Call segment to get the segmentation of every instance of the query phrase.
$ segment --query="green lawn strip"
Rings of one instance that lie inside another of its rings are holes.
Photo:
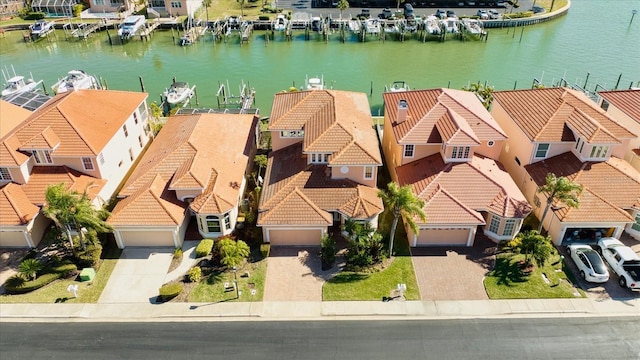
[[[398,283],[404,283],[408,286],[405,294],[406,300],[418,300],[420,297],[411,259],[409,256],[396,256],[389,267],[382,271],[374,273],[366,273],[344,272],[338,274],[323,285],[323,301],[354,301],[381,300],[383,296],[389,296],[391,291],[396,288]]]
[[[563,271],[555,271],[562,267],[560,263],[554,264],[559,261],[559,255],[555,255],[542,267],[535,267],[534,271],[527,275],[522,273],[518,261],[524,259],[524,255],[514,255],[509,253],[497,254],[495,269],[484,279],[484,284],[489,298],[494,299],[516,299],[539,298],[575,298],[574,293],[574,288],[567,279],[567,274]],[[549,280],[548,284],[544,281],[542,275],[544,272]],[[580,291],[581,296],[584,296],[584,292]]]
[[[201,280],[194,288],[188,296],[188,302],[221,302],[228,301],[257,302],[263,300],[267,264],[267,260],[264,259],[254,263],[248,263],[237,270],[237,274],[238,288],[242,293],[237,300],[235,291],[225,291],[224,285],[226,281],[232,287],[234,279],[234,273],[230,270],[219,273],[215,273]],[[257,291],[255,295],[251,295],[251,289],[249,284],[253,284],[253,288]],[[249,277],[242,276],[245,272],[249,272]]]

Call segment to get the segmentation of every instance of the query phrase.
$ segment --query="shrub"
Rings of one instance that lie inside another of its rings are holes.
[[[230,238],[221,238],[218,242],[218,250],[220,257],[220,263],[228,267],[238,266],[249,256],[250,252],[250,248],[244,241],[240,240],[236,241]]]
[[[73,13],[74,17],[80,17],[81,14],[83,10],[83,5],[81,4],[77,4],[73,6]]]
[[[80,249],[75,252],[74,257],[75,262],[79,268],[92,267],[97,268],[99,264],[100,259],[102,252],[102,247],[100,243],[90,244],[86,245],[84,250]]]
[[[29,12],[24,16],[24,20],[40,20],[45,18],[45,14],[42,12]]]
[[[36,259],[30,258],[22,261],[19,265],[18,269],[19,273],[23,275],[27,278],[31,280],[36,280],[38,274],[44,267],[42,263]]]
[[[202,257],[206,256],[210,254],[213,248],[214,241],[211,239],[202,239],[196,248],[196,257]]]
[[[183,252],[182,248],[175,248],[173,253],[173,257],[174,259],[178,259],[182,258],[183,254]]]
[[[5,284],[5,288],[9,293],[18,294],[30,292],[40,288],[56,280],[60,277],[60,274],[54,273],[48,273],[42,275],[35,280],[31,281],[26,281],[20,286],[14,287],[9,285],[14,282],[12,281]]]
[[[174,283],[170,284],[167,284],[162,286],[159,290],[159,299],[163,301],[167,301],[172,299],[180,294],[183,288],[182,284],[178,283]]]
[[[260,15],[259,18],[259,20],[264,20],[262,21],[268,20],[271,18],[267,15]]]
[[[195,266],[188,271],[188,280],[191,282],[198,282],[201,280],[202,276],[202,271],[200,267],[199,266]]]
[[[320,252],[321,260],[323,268],[327,269],[332,267],[335,261],[336,249],[336,243],[332,236],[325,234],[321,240],[321,248]]]

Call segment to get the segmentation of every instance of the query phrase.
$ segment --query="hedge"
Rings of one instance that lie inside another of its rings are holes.
[[[40,20],[45,18],[45,14],[42,12],[30,12],[26,14],[23,19],[26,20]]]
[[[174,283],[170,284],[167,284],[162,286],[159,290],[159,299],[162,301],[167,301],[172,299],[180,294],[183,288],[183,285],[179,283]]]
[[[196,257],[202,257],[206,256],[210,254],[212,250],[214,242],[212,239],[202,239],[196,248]]]
[[[39,276],[36,280],[28,281],[21,281],[15,278],[21,278],[21,275],[15,275],[6,281],[5,288],[9,293],[20,294],[30,292],[38,289],[62,277],[64,277],[77,270],[77,265],[70,263],[64,263],[64,264],[51,268],[48,273]]]

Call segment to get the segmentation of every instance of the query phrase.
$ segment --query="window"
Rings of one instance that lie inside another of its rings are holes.
[[[369,180],[373,179],[373,166],[365,166],[364,169],[364,178],[365,180]]]
[[[519,161],[518,157],[515,157],[515,162],[516,162],[519,167],[521,164],[520,159]]]
[[[144,144],[143,145],[142,135],[139,135],[138,138],[139,144],[141,148],[142,148]]]
[[[591,158],[605,158],[608,152],[608,146],[592,146],[591,152],[590,155]]]
[[[105,4],[105,0],[94,0],[94,5],[103,5]]]
[[[503,229],[502,236],[512,236],[514,231],[516,220],[512,219],[510,219],[505,221],[505,224]]]
[[[581,138],[578,137],[577,141],[576,142],[575,149],[577,150],[581,142]]]
[[[534,195],[534,204],[536,207],[540,207],[541,206],[541,202],[539,197],[536,193],[536,195]]]
[[[34,150],[33,153],[35,160],[37,164],[53,164],[49,150]]]
[[[110,0],[110,5],[113,6],[123,5],[124,4],[124,0]]]
[[[231,229],[230,221],[230,217],[229,213],[225,213],[224,215],[224,219],[225,229]]]
[[[11,181],[12,179],[11,175],[7,167],[0,167],[0,180]]]
[[[492,140],[491,140],[487,142],[487,146],[490,147],[494,146],[495,142]]]
[[[128,131],[126,125],[127,124],[123,125],[123,129],[122,127],[125,137],[128,137]]]
[[[499,227],[500,223],[500,219],[494,216],[492,216],[490,223],[489,231],[493,233],[497,234]]]
[[[328,159],[330,154],[321,154],[311,153],[310,156],[310,162],[315,164],[328,163]]]
[[[404,145],[404,157],[410,158],[414,157],[414,145]]]
[[[134,159],[134,154],[132,148],[129,148],[129,152],[128,150],[130,159],[132,162]]]
[[[635,217],[635,223],[632,224],[631,228],[636,231],[639,231],[640,233],[640,212],[638,212]],[[1,168],[0,168],[1,171],[3,169]]]
[[[171,7],[174,8],[181,8],[182,6],[181,2],[173,1],[171,3]]]
[[[283,138],[301,138],[304,136],[304,132],[303,130],[300,130],[296,131],[280,131],[280,137]]]
[[[535,154],[535,158],[546,158],[549,148],[549,144],[541,144],[543,143],[539,144],[538,143]]]
[[[102,153],[100,155],[99,153],[98,159],[101,165],[103,165],[105,163],[104,156]]]
[[[137,113],[135,112],[133,113],[134,123],[137,124],[138,124],[139,120],[138,119]]]
[[[151,6],[154,7],[159,7],[163,8],[165,7],[165,3],[164,0],[152,0],[150,3]]]
[[[94,165],[91,157],[83,157],[82,160],[83,166],[85,170],[94,170]]]
[[[603,99],[601,106],[601,108],[605,111],[607,111],[610,104],[609,103],[609,102]]]
[[[460,159],[465,158],[465,159],[469,157],[470,149],[469,145],[465,147],[461,146],[460,147],[456,146],[455,145],[452,149],[452,158],[456,159],[456,158]]]
[[[206,229],[208,233],[217,233],[221,232],[220,222],[218,217],[217,216],[209,215],[210,216],[206,216],[205,223]]]

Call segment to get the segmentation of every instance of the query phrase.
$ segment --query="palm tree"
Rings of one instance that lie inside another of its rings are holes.
[[[579,205],[579,196],[583,190],[582,186],[572,181],[565,177],[558,177],[553,173],[548,173],[546,177],[546,184],[537,189],[537,193],[546,193],[547,197],[546,205],[539,224],[538,232],[541,233],[545,218],[553,202],[557,201],[561,202],[570,207],[577,208]]]
[[[205,8],[206,14],[207,27],[209,22],[208,9],[211,5],[212,4],[212,0],[203,0],[202,3],[202,4]]]
[[[337,7],[340,11],[340,16],[341,20],[342,18],[343,11],[349,9],[349,4],[348,0],[339,0]]]
[[[541,235],[538,231],[533,230],[519,233],[513,241],[511,241],[509,245],[520,253],[525,255],[525,262],[528,266],[533,259],[539,267],[543,266],[546,261],[553,254],[553,246],[550,237]]]
[[[221,258],[220,261],[222,264],[228,267],[234,267],[240,265],[244,259],[248,257],[250,253],[250,248],[244,241],[240,240],[235,241],[235,240],[228,238],[224,238],[219,241],[218,244],[219,253]]]
[[[474,92],[483,105],[488,111],[493,101],[493,97],[492,92],[494,91],[494,87],[490,86],[485,86],[478,82],[476,83],[472,83],[468,86],[464,86],[461,90],[467,91]]]
[[[31,280],[35,280],[37,276],[37,273],[43,269],[42,263],[35,259],[31,258],[25,260],[20,263],[18,269],[19,273],[23,275]]]
[[[401,187],[397,184],[392,182],[387,185],[388,191],[380,190],[377,196],[381,198],[387,209],[389,209],[393,215],[393,222],[391,227],[389,251],[389,255],[393,257],[393,246],[396,227],[401,216],[403,220],[417,235],[419,230],[414,218],[419,217],[423,222],[427,220],[423,209],[425,202],[413,194],[411,186],[407,185]]]

